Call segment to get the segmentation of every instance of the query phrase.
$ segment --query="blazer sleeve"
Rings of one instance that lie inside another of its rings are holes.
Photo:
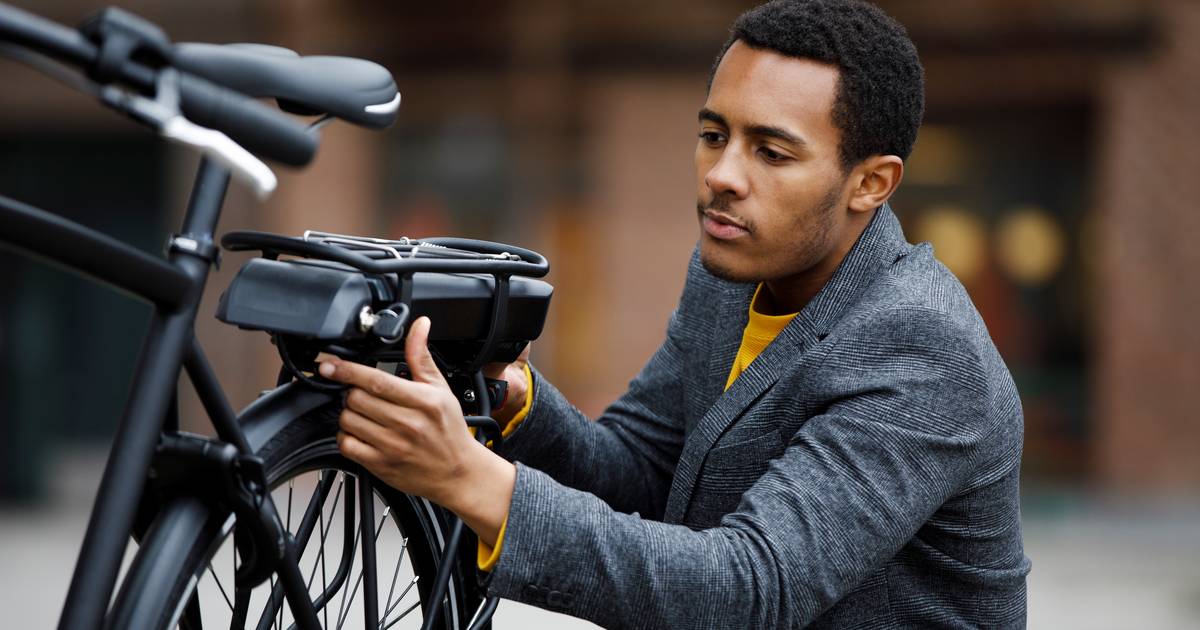
[[[562,485],[540,471],[519,464],[505,542],[491,582],[490,593],[587,619],[607,628],[795,628],[812,621],[895,554],[942,503],[963,483],[996,432],[985,414],[986,380],[969,331],[936,314],[895,311],[873,318],[850,337],[834,343],[812,387],[833,396],[833,403],[800,426],[784,451],[742,497],[740,504],[715,527],[701,531],[615,512],[596,497]]]
[[[534,398],[527,416],[496,450],[500,455],[538,469],[564,485],[595,494],[617,510],[662,519],[674,471],[683,445],[686,377],[685,369],[689,362],[685,341],[704,319],[693,312],[703,280],[697,252],[693,254],[680,304],[670,317],[665,340],[630,384],[628,391],[593,421],[575,407],[536,369],[532,370]]]

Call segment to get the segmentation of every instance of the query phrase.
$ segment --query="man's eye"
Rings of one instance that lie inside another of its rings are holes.
[[[788,157],[769,148],[764,147],[760,149],[760,153],[768,162],[778,162],[787,161]]]
[[[723,134],[713,131],[705,131],[700,132],[699,136],[707,145],[714,146],[721,144],[724,140]]]

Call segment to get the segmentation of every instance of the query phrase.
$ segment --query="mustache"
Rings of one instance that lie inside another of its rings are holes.
[[[731,204],[728,197],[721,195],[716,195],[710,201],[706,202],[702,199],[698,199],[696,206],[698,215],[703,216],[708,209],[731,217],[741,222],[749,233],[754,233],[754,224],[744,218],[739,216],[731,210]]]
[[[721,195],[716,195],[707,203],[702,199],[697,199],[697,212],[702,213],[706,210],[712,210],[726,214],[732,215],[729,199]]]

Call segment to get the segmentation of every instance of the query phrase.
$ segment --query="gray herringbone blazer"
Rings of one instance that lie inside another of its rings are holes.
[[[891,209],[883,206],[829,283],[727,390],[722,391],[740,342],[754,286],[729,283],[707,274],[693,255],[682,298],[668,325],[665,342],[619,400],[593,423],[536,373],[533,408],[499,452],[520,463],[501,554],[490,584],[491,593],[587,619],[609,628],[777,628],[1024,627],[1029,560],[1024,556],[1019,518],[1018,479],[1023,436],[1022,409],[1011,377],[965,291],[925,245],[909,246]]]

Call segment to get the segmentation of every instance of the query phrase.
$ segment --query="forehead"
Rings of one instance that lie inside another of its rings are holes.
[[[832,119],[832,109],[835,102],[839,71],[835,66],[807,59],[789,57],[773,51],[753,48],[738,40],[726,52],[715,73],[705,106],[726,118],[731,125],[766,125],[783,127],[799,133],[809,142],[837,144],[837,132]]]

